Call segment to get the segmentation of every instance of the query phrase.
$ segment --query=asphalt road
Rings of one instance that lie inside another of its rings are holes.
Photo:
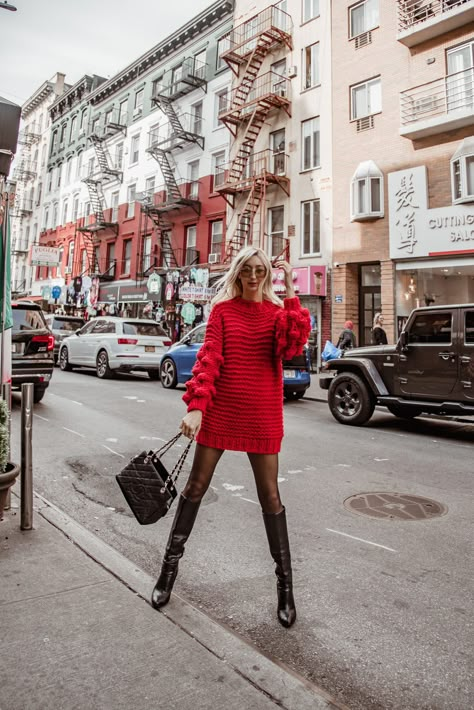
[[[285,405],[285,437],[280,462],[280,488],[288,513],[293,558],[298,621],[290,631],[280,628],[275,618],[275,579],[250,468],[245,454],[227,452],[222,459],[201,509],[181,565],[176,590],[206,613],[252,640],[263,652],[286,663],[355,710],[466,710],[474,705],[472,603],[472,497],[474,425],[420,418],[408,423],[377,411],[367,427],[355,428],[337,425],[324,403],[303,400]],[[140,449],[159,445],[174,434],[184,412],[180,390],[167,391],[144,376],[126,376],[103,382],[87,371],[64,373],[56,370],[47,395],[34,411],[34,489],[148,572],[157,574],[173,516],[141,528],[128,511],[113,476]],[[343,507],[347,497],[366,492],[394,492],[424,496],[447,506],[446,514],[429,520],[408,521],[380,519],[357,514]],[[13,459],[19,460],[20,399],[15,394],[13,414]],[[184,486],[188,464],[178,487]]]

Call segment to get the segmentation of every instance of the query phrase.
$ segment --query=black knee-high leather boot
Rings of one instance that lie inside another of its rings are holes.
[[[291,560],[289,545],[285,508],[278,514],[273,514],[262,512],[271,554],[276,564],[275,572],[277,577],[278,608],[277,613],[279,622],[286,627],[292,626],[296,619],[296,610],[293,596]]]
[[[185,545],[193,527],[201,501],[193,502],[181,495],[179,499],[178,506],[170,533],[163,561],[160,575],[152,593],[152,606],[157,609],[162,607],[168,603],[171,593],[178,571],[179,560],[183,555]]]

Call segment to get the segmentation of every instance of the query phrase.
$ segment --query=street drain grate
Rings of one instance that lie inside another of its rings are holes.
[[[359,493],[344,500],[344,507],[353,513],[381,519],[410,521],[417,520],[427,520],[444,515],[448,511],[448,507],[432,499],[409,494],[386,492]]]

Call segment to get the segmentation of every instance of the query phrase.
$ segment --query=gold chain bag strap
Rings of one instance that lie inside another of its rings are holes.
[[[192,439],[188,443],[170,473],[161,458],[178,440],[183,435],[179,432],[159,449],[141,453],[136,456],[116,475],[116,479],[129,506],[138,522],[142,525],[152,524],[165,515],[168,511],[177,495],[176,483],[192,444]]]

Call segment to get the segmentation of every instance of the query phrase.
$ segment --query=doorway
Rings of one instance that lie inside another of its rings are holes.
[[[371,335],[373,320],[376,313],[381,311],[381,271],[380,264],[365,264],[360,266],[360,281],[359,294],[360,292],[359,334],[360,346],[370,345],[372,340]]]

